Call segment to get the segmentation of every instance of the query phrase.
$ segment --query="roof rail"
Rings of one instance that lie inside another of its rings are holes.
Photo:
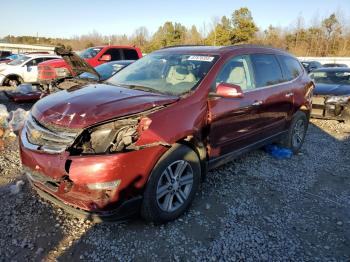
[[[204,46],[208,46],[206,45],[176,45],[172,46],[167,46],[160,49],[164,49],[176,47],[189,47]]]

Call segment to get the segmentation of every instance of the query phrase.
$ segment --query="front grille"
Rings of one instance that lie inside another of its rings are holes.
[[[46,127],[35,119],[29,114],[25,127],[27,138],[30,143],[38,146],[40,150],[52,153],[59,153],[64,151],[67,147],[71,146],[74,142],[76,138],[80,133],[80,130],[61,130],[64,128],[54,128],[50,125],[50,129]]]

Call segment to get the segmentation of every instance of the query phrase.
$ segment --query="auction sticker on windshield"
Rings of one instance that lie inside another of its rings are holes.
[[[212,62],[214,59],[214,57],[210,56],[191,56],[187,59],[190,61],[199,61]]]

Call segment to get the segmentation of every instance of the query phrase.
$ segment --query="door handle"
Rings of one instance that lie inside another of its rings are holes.
[[[285,94],[285,97],[288,97],[286,98],[294,96],[294,93],[290,92],[290,93]]]
[[[254,106],[259,106],[263,104],[263,101],[259,100],[261,101],[256,101],[251,105]]]

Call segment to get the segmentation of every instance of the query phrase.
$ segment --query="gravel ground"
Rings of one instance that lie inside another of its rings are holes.
[[[305,143],[300,154],[286,160],[276,160],[261,150],[254,151],[221,167],[210,171],[190,210],[178,220],[161,226],[147,224],[138,217],[124,223],[95,224],[75,218],[49,203],[42,201],[30,188],[22,173],[16,142],[9,144],[6,150],[0,153],[0,261],[65,261],[69,260],[104,261],[237,261],[350,261],[350,180],[349,176],[350,162],[350,134],[340,122],[312,120],[308,132]],[[17,105],[10,103],[4,96],[0,94],[0,104],[5,104],[11,109],[15,109]],[[15,192],[15,183],[19,185],[24,181],[19,192]],[[28,109],[31,105],[19,105]]]

